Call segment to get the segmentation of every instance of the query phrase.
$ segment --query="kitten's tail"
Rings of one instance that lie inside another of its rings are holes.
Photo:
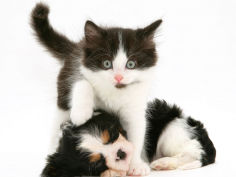
[[[52,26],[50,24],[48,18],[49,11],[49,7],[46,5],[42,3],[38,3],[32,11],[31,16],[31,25],[39,42],[45,47],[49,50],[50,53],[58,59],[62,61],[69,58],[73,58],[77,55],[78,49],[77,50],[78,43],[73,42],[71,41],[63,35],[54,30]]]

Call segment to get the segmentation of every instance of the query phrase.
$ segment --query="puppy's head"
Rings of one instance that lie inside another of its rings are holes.
[[[129,165],[132,155],[133,150],[133,146],[127,139],[126,131],[122,127],[120,123],[118,118],[114,115],[101,111],[97,112],[96,112],[92,119],[91,119],[86,123],[81,127],[83,127],[78,135],[80,140],[77,145],[76,149],[83,149],[87,150],[91,153],[89,158],[91,162],[97,161],[101,158],[105,158],[106,166],[110,169],[121,171],[128,171]]]
[[[98,113],[94,114],[94,116],[84,124],[80,126],[76,126],[69,122],[65,122],[61,127],[63,134],[57,152],[48,158],[48,163],[44,170],[42,174],[46,177],[51,176],[49,177],[55,176],[59,177],[63,176],[94,175],[99,175],[103,172],[108,169],[119,171],[128,171],[130,161],[132,157],[133,145],[127,141],[126,131],[122,127],[118,119],[114,114],[109,114],[103,111],[99,111]]]

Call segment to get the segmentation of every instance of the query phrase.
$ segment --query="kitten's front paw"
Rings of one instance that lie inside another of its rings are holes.
[[[145,176],[150,174],[150,168],[147,163],[146,163],[142,161],[136,163],[135,162],[131,163],[128,173],[129,176]]]
[[[72,109],[71,112],[70,117],[73,124],[78,125],[84,124],[86,121],[92,117],[93,109],[86,108],[84,109],[79,108],[75,109]]]

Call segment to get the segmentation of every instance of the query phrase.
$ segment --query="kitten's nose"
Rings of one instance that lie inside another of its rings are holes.
[[[118,74],[116,75],[115,75],[114,79],[119,83],[123,78],[123,76],[119,74]]]
[[[117,153],[117,158],[118,156],[119,160],[124,160],[126,157],[126,153],[120,149],[119,149]]]

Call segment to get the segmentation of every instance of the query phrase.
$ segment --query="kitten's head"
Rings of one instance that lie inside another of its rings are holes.
[[[81,71],[86,78],[93,81],[93,84],[97,82],[107,84],[117,88],[122,88],[129,85],[138,83],[143,81],[147,79],[147,74],[143,73],[149,73],[150,69],[156,64],[157,59],[157,55],[155,47],[155,44],[153,40],[155,31],[161,24],[162,20],[158,20],[144,28],[140,28],[135,30],[131,29],[117,28],[105,28],[98,26],[91,21],[87,21],[85,25],[85,34],[83,50],[84,54]]]

